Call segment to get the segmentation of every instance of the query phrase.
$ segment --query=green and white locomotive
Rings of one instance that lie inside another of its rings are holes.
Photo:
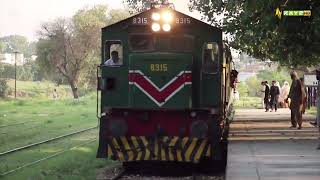
[[[224,140],[223,135],[226,116],[229,110],[230,100],[233,89],[232,66],[231,53],[222,40],[222,30],[195,19],[166,6],[154,7],[146,11],[102,29],[102,59],[101,64],[98,68],[98,86],[101,96],[99,103],[100,125],[99,146],[97,156],[102,159],[107,157],[125,162],[142,161],[165,161],[198,163],[204,160],[218,160],[222,158]]]

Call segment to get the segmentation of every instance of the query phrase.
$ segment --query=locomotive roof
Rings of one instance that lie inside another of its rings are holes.
[[[145,17],[150,18],[152,13],[155,12],[157,12],[163,10],[168,10],[168,8],[152,8],[150,9],[145,11],[120,21],[102,28],[102,30],[111,29],[117,30],[118,29],[124,29],[128,27],[128,26],[133,24],[132,23],[133,18],[141,17]],[[212,30],[218,31],[222,31],[220,28],[216,27],[199,20],[180,12],[173,9],[170,9],[170,11],[174,12],[175,16],[177,17],[177,16],[186,18],[190,18],[192,22],[193,23],[188,26],[200,26],[205,27]],[[145,25],[147,25],[146,23]]]

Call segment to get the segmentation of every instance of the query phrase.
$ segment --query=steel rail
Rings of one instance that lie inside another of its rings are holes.
[[[92,142],[96,141],[97,139],[98,138],[93,138],[86,142],[75,146],[67,149],[62,150],[54,154],[37,160],[29,163],[27,163],[14,169],[7,171],[1,174],[0,173],[0,177],[2,177],[15,172],[26,167],[28,167],[39,163],[46,160],[53,158],[62,154],[69,151],[79,147],[81,147]]]
[[[111,180],[118,180],[122,178],[120,177],[122,177],[126,174],[126,170],[124,169],[120,171],[115,177],[111,178]]]
[[[27,123],[39,121],[40,120],[29,120],[31,121],[27,121],[18,123],[14,123],[6,125],[0,126],[0,128],[8,127],[17,125],[26,124]]]
[[[0,157],[3,156],[22,150],[36,146],[53,141],[57,140],[70,136],[81,133],[87,131],[97,128],[97,126],[93,126],[95,127],[92,127],[81,130],[74,132],[59,136],[45,140],[35,143],[34,143],[20,147],[16,148],[3,152],[0,153]]]

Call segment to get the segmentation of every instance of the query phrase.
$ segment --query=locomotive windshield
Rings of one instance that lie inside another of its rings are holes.
[[[129,45],[131,50],[134,51],[150,51],[154,50],[154,45],[153,36],[148,34],[134,34],[129,37]]]
[[[194,42],[193,37],[191,36],[173,36],[171,39],[171,48],[173,51],[182,52],[191,52],[193,50]]]
[[[158,35],[160,36],[155,36],[151,34],[134,34],[129,37],[129,42],[130,50],[134,52],[149,52],[153,51],[166,52],[192,52],[194,45],[194,39],[192,36],[186,35],[180,35],[164,36]]]

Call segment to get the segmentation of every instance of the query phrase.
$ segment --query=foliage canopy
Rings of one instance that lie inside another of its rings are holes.
[[[71,88],[75,99],[78,98],[78,86],[91,84],[95,84],[95,67],[99,62],[101,42],[101,28],[107,25],[123,19],[128,16],[128,13],[122,10],[110,10],[107,6],[99,5],[89,9],[85,8],[80,10],[71,18],[60,18],[43,24],[39,34],[41,37],[37,46],[37,53],[38,57],[37,61],[43,71],[47,71],[49,76],[53,75],[57,70],[61,76],[62,75]]]
[[[269,59],[272,61],[277,61],[284,65],[318,65],[320,61],[320,0],[272,0],[264,1],[248,0],[244,1],[234,0],[189,0],[189,8],[200,12],[203,16],[204,20],[214,25],[222,28],[227,35],[227,40],[232,47],[248,54],[256,58],[264,60]],[[283,17],[280,19],[275,16],[275,12],[278,7],[282,10],[312,9],[312,17]],[[150,0],[145,1],[139,0],[125,0],[128,6],[138,11],[145,9],[152,2],[162,2]]]
[[[320,1],[314,0],[291,0],[287,1],[277,0],[260,1],[250,0],[245,1],[229,0],[190,0],[191,8],[201,12],[206,20],[211,23],[219,26],[223,28],[225,32],[231,35],[230,43],[233,47],[260,59],[269,59],[273,61],[278,61],[282,64],[295,66],[300,65],[317,65],[320,61]],[[275,16],[275,11],[278,7],[282,10],[312,9],[312,17],[283,17],[280,19]],[[216,15],[224,18],[216,20]]]

